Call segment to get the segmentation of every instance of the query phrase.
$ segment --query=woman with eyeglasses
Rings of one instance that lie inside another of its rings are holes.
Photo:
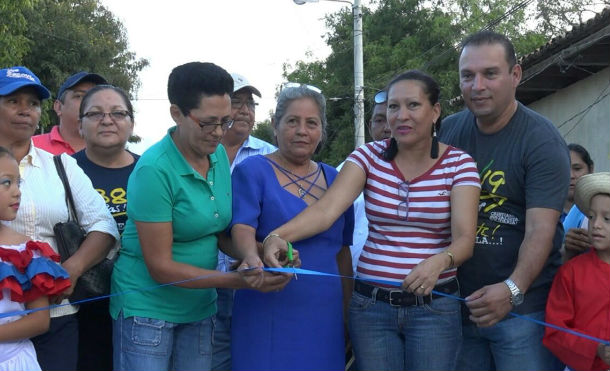
[[[236,166],[233,172],[233,219],[230,226],[234,245],[245,255],[258,256],[260,245],[271,231],[291,219],[308,206],[317,202],[326,192],[335,179],[337,172],[333,167],[311,160],[322,145],[326,135],[325,99],[318,88],[289,82],[281,89],[272,123],[278,150],[270,154],[251,156]],[[232,370],[332,370],[345,369],[345,348],[342,296],[351,294],[351,286],[343,288],[341,281],[309,276],[277,275],[286,280],[284,289],[278,292],[262,293],[249,290],[240,290],[236,292],[233,310],[232,329]],[[349,249],[353,232],[353,212],[351,209],[340,215],[323,231],[294,244],[295,251],[286,255],[282,265],[300,266],[297,250],[306,255],[302,268],[352,276],[351,255]],[[238,269],[249,267],[243,263]]]
[[[120,88],[110,85],[97,85],[86,93],[82,99],[79,111],[80,132],[86,144],[86,148],[72,155],[91,181],[94,187],[103,198],[115,221],[120,235],[123,231],[127,217],[127,201],[126,197],[127,181],[140,156],[127,150],[126,144],[133,131],[134,125],[133,107],[126,93]],[[78,367],[80,371],[112,369],[112,322],[109,312],[109,298],[91,302],[81,306],[78,314],[79,330],[79,348]]]
[[[350,335],[356,359],[356,368],[360,370],[454,370],[461,339],[460,301],[443,295],[460,295],[455,268],[472,255],[475,233],[480,186],[477,168],[472,158],[461,150],[438,142],[436,137],[441,113],[439,101],[440,88],[434,79],[420,71],[410,70],[395,77],[387,86],[387,117],[393,138],[366,144],[358,148],[350,155],[336,180],[320,200],[288,223],[270,232],[263,245],[265,263],[273,267],[281,266],[280,257],[286,254],[287,241],[300,241],[328,228],[364,189],[366,214],[369,222],[369,234],[358,263],[356,280],[349,310]],[[305,251],[300,251],[302,261],[309,259]]]
[[[10,222],[2,222],[12,229],[33,239],[48,242],[57,253],[57,244],[53,228],[58,222],[67,222],[69,215],[64,188],[51,154],[34,146],[32,137],[40,121],[42,101],[50,97],[49,91],[41,83],[38,77],[25,67],[17,66],[0,70],[0,146],[10,149],[19,164],[22,182],[20,187],[22,196],[16,218]],[[78,220],[87,234],[76,253],[61,264],[69,274],[72,286],[57,297],[51,297],[50,302],[61,306],[50,309],[51,318],[49,331],[31,339],[36,350],[38,362],[43,370],[77,370],[78,335],[77,306],[70,305],[65,299],[71,295],[74,287],[83,273],[101,261],[109,252],[119,237],[116,225],[106,207],[103,200],[72,157],[65,154],[59,156],[69,181]]]
[[[174,68],[169,76],[168,87],[171,117],[175,124],[163,139],[145,151],[137,163],[128,181],[127,194],[128,203],[127,210],[128,218],[122,238],[122,247],[112,275],[112,297],[110,303],[110,313],[113,319],[114,370],[209,370],[211,366],[212,338],[216,308],[216,287],[240,288],[251,287],[247,278],[248,274],[256,275],[254,281],[259,280],[261,272],[257,261],[252,261],[252,269],[246,272],[221,273],[216,271],[219,239],[231,220],[231,189],[229,163],[220,139],[231,124],[230,94],[233,90],[233,80],[225,70],[211,63],[192,62]],[[110,112],[111,117],[124,109],[120,105]],[[244,257],[244,265],[252,260]]]

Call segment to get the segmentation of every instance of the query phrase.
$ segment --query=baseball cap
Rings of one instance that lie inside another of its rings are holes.
[[[36,90],[40,99],[46,99],[50,97],[50,92],[46,87],[42,85],[38,77],[31,71],[27,68],[22,66],[15,66],[10,68],[0,69],[0,96],[8,95],[23,87],[30,86],[34,87]]]
[[[233,92],[236,92],[240,90],[245,88],[251,91],[251,92],[259,97],[261,97],[261,95],[260,91],[249,83],[247,79],[243,76],[239,74],[235,73],[231,73],[231,75],[234,81],[234,87]]]
[[[610,172],[600,172],[582,176],[576,183],[574,193],[574,201],[578,208],[585,214],[589,212],[591,204],[591,199],[598,194],[610,194]]]
[[[93,73],[89,73],[85,71],[81,71],[67,78],[60,88],[57,95],[58,98],[62,96],[66,90],[71,88],[81,82],[89,81],[98,85],[101,84],[108,84],[105,78],[98,74]]]

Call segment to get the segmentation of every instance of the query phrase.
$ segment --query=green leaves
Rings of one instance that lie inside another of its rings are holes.
[[[0,2],[0,66],[4,67],[9,66],[18,65],[24,56],[29,50],[29,41],[25,35],[27,23],[22,11],[32,7],[31,1],[27,0],[4,0]]]
[[[568,30],[571,24],[580,23],[582,15],[591,14],[591,9],[601,9],[599,4],[610,5],[610,0],[563,0],[555,1],[529,0],[522,1],[504,0],[374,0],[369,2],[370,8],[363,8],[363,37],[365,101],[365,121],[369,121],[373,94],[387,84],[393,76],[408,69],[419,69],[431,74],[439,81],[442,90],[441,101],[443,117],[462,108],[450,105],[448,101],[460,96],[458,74],[459,42],[468,34],[487,28],[506,34],[514,42],[518,57],[526,54],[545,44],[550,38]],[[354,137],[353,88],[353,22],[351,10],[346,7],[326,18],[328,32],[324,38],[333,51],[325,61],[299,62],[294,67],[286,66],[284,74],[287,80],[313,84],[321,88],[327,98],[328,142],[316,159],[337,165],[353,150]]]
[[[59,87],[67,77],[79,71],[84,70],[101,74],[112,84],[119,86],[128,92],[135,93],[140,84],[138,73],[149,64],[146,59],[138,59],[134,53],[129,51],[127,37],[125,29],[119,20],[97,0],[1,0],[0,8],[0,66],[24,65],[31,69],[51,91],[54,99]],[[41,123],[45,127],[57,122],[52,104],[46,104]]]

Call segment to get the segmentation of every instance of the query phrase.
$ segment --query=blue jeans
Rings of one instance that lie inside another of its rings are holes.
[[[113,370],[148,371],[166,371],[171,369],[176,371],[191,370],[211,370],[212,340],[215,320],[213,316],[197,322],[189,323],[174,323],[162,320],[135,316],[126,318],[120,313],[118,318],[113,321]]]
[[[232,310],[235,290],[221,288],[217,290],[217,306],[216,325],[214,331],[213,351],[212,360],[212,370],[216,371],[231,370],[231,328]]]
[[[406,307],[395,307],[387,303],[353,292],[349,310],[349,321],[350,335],[356,360],[356,369],[361,370],[454,370],[461,339],[461,315],[459,302],[450,298],[436,298],[429,304]]]
[[[511,316],[491,327],[479,328],[469,321],[463,325],[463,339],[462,346],[459,356],[457,370],[563,370],[563,364],[543,346],[542,341],[544,330],[543,326],[527,320]],[[527,314],[527,316],[540,321],[544,321],[544,311]]]

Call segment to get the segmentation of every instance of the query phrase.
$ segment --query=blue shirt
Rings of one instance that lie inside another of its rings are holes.
[[[247,158],[254,155],[263,155],[277,151],[277,147],[267,142],[250,135],[242,144],[238,150],[234,160],[230,167],[231,173],[232,173],[236,165],[237,165]],[[231,266],[235,260],[220,251],[218,252],[218,263],[217,270],[226,272],[229,271]]]
[[[240,163],[247,158],[251,156],[259,154],[263,155],[277,151],[277,147],[267,142],[250,135],[244,142],[240,147],[230,168],[232,173],[236,165]]]
[[[563,221],[563,227],[566,234],[570,229],[577,228],[581,228],[585,216],[578,208],[575,204],[574,204],[568,213]],[[565,241],[565,234],[564,239]]]

